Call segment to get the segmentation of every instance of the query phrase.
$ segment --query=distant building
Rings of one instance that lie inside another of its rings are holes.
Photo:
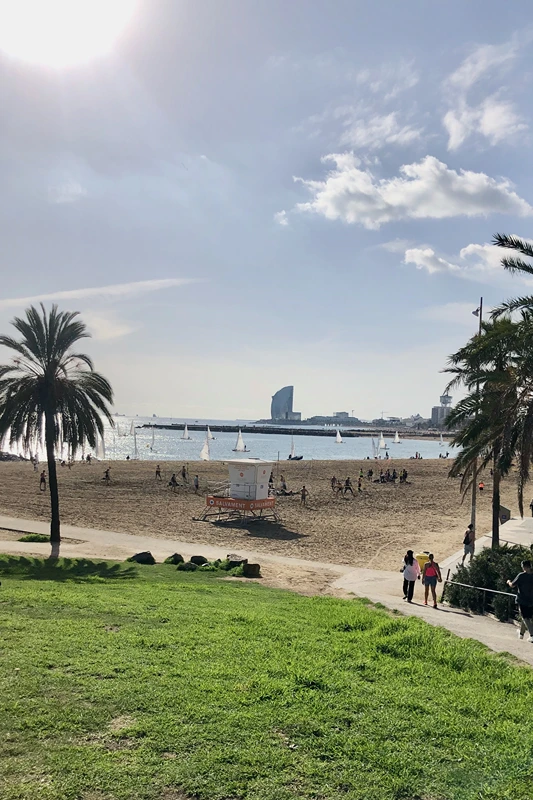
[[[344,411],[337,411],[339,412],[334,412],[334,417],[338,419],[348,419],[350,418],[350,414],[348,412]]]
[[[452,409],[451,408],[452,397],[448,394],[440,396],[440,401],[441,405],[432,408],[431,417],[431,424],[435,427],[444,427],[446,420]]]
[[[294,386],[286,386],[281,389],[272,397],[271,408],[271,421],[301,421],[301,412],[293,412],[293,402]]]

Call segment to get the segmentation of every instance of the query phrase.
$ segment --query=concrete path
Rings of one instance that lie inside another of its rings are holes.
[[[330,589],[363,597],[406,614],[418,617],[431,624],[444,627],[461,637],[476,639],[494,651],[510,653],[533,666],[533,644],[517,639],[515,626],[499,622],[493,619],[442,606],[436,610],[423,604],[423,588],[417,583],[413,603],[409,605],[402,600],[402,576],[399,572],[390,572],[368,569],[355,569],[350,566],[297,559],[271,554],[244,551],[239,548],[239,554],[250,561],[305,568],[331,573]],[[61,555],[67,557],[105,558],[112,560],[123,560],[136,552],[149,549],[159,562],[176,551],[187,557],[200,553],[209,558],[224,558],[231,550],[231,545],[222,548],[201,544],[136,536],[122,533],[62,525]],[[509,521],[502,529],[502,540],[529,546],[533,541],[533,519]],[[48,534],[49,523],[0,516],[0,529]],[[51,545],[13,541],[0,541],[0,553],[49,555]],[[449,568],[452,572],[463,556],[460,552],[440,562],[444,578]],[[490,536],[485,536],[476,541],[477,550],[490,545]]]

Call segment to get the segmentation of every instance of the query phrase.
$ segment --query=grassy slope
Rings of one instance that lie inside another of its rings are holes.
[[[48,580],[39,562],[17,575],[3,573],[0,600],[2,631],[0,674],[0,797],[4,800],[179,798],[178,787],[199,798],[282,800],[293,798],[386,800],[529,800],[533,795],[532,672],[492,655],[476,642],[460,640],[419,620],[395,617],[357,601],[302,597],[235,581],[222,581],[214,574],[183,574],[170,567],[130,568],[129,576],[121,577],[111,568],[73,568],[72,573],[93,571],[95,575],[76,581]]]

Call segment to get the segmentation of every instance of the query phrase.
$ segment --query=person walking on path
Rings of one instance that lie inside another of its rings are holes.
[[[431,588],[431,592],[433,601],[433,607],[437,608],[436,586],[437,582],[441,582],[442,580],[439,564],[434,561],[434,556],[431,552],[428,557],[428,561],[424,565],[422,579],[425,589],[425,595],[424,604],[427,605],[429,591]]]
[[[161,470],[159,463],[156,467],[155,476],[156,480],[162,481]]]
[[[40,491],[46,491],[46,472],[43,470],[40,475],[40,483],[39,485]]]
[[[518,631],[518,638],[522,639],[527,629],[529,636],[528,641],[533,643],[533,578],[532,565],[530,560],[525,560],[521,562],[522,570],[513,580],[506,581],[509,587],[517,589],[517,600],[519,607],[521,618],[521,625]]]
[[[303,485],[300,493],[301,497],[301,506],[305,507],[307,503],[307,499],[309,495],[309,493],[305,485]]]
[[[401,570],[403,574],[403,599],[410,603],[412,602],[415,584],[420,575],[420,567],[418,562],[414,557],[413,550],[408,550],[404,558],[404,563]]]
[[[470,555],[470,562],[474,554],[475,548],[475,533],[473,524],[469,524],[465,533],[463,541],[464,550],[463,557],[461,562],[461,566],[463,566],[467,555]]]

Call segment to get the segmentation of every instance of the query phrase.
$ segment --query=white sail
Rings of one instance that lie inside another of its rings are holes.
[[[131,422],[130,428],[130,432],[129,430],[130,435],[133,435],[135,430],[135,425],[133,419]]]
[[[335,439],[336,443],[343,443],[343,441],[339,430],[337,427],[336,437]]]
[[[378,457],[378,453],[379,449],[378,446],[377,446],[373,436],[371,437],[372,449],[373,457],[376,458]]]
[[[204,442],[204,444],[200,453],[200,459],[204,461],[210,461],[210,457],[209,440],[207,436]]]
[[[442,448],[445,444],[443,438],[442,433],[440,433],[440,439],[439,444]]]
[[[379,445],[379,449],[386,449],[386,443],[382,433],[380,434]]]
[[[239,429],[235,448],[232,450],[235,452],[246,452],[246,448],[242,435],[241,429]]]
[[[106,460],[106,449],[104,436],[102,434],[101,439],[101,447],[102,459]]]
[[[398,431],[396,431],[395,436],[393,442],[393,443],[397,444],[401,443],[401,441],[399,436]]]
[[[183,440],[191,440],[191,436],[190,438],[188,431],[188,427],[186,423],[185,425],[183,434],[181,438]]]
[[[207,439],[210,440],[214,440],[215,438],[212,434],[210,430],[209,426],[207,426]]]
[[[134,427],[133,431],[134,443],[134,458],[136,459],[138,458],[137,439],[136,430]]]

